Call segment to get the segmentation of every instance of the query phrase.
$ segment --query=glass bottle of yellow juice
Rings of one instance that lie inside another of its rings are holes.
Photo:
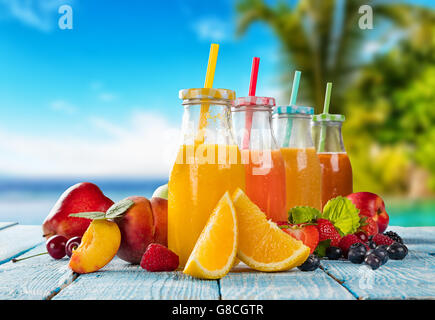
[[[168,247],[180,257],[180,268],[184,266],[200,234],[215,206],[226,191],[232,192],[239,187],[245,190],[245,170],[241,160],[241,155],[234,138],[231,122],[231,106],[235,97],[234,91],[223,89],[201,88],[180,90],[180,97],[183,101],[184,111],[182,130],[182,142],[174,165],[171,172],[168,187]]]
[[[321,190],[321,171],[320,162],[312,139],[311,130],[311,122],[313,113],[313,108],[300,106],[284,106],[275,108],[273,118],[273,124],[276,138],[281,148],[281,153],[285,161],[286,177],[287,211],[296,206],[309,206],[320,210],[322,209],[321,202],[322,197]]]

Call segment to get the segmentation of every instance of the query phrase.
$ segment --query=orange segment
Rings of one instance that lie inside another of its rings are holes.
[[[238,258],[252,268],[261,271],[278,271],[287,270],[300,265],[306,260],[310,252],[310,248],[306,246],[300,241],[295,239],[283,231],[271,220],[267,220],[266,216],[248,197],[241,189],[237,189],[233,196],[233,203],[236,210],[239,228]]]
[[[199,278],[206,279],[217,279],[221,278],[227,274],[233,265],[236,258],[237,251],[238,233],[236,212],[228,192],[226,192],[217,205],[201,233],[189,258],[183,271],[183,273]]]

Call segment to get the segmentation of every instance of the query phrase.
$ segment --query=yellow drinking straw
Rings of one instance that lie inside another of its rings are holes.
[[[212,88],[213,84],[215,71],[216,67],[219,45],[215,43],[211,44],[207,69],[205,81],[204,88]],[[209,104],[202,104],[201,107],[199,124],[199,128],[197,136],[195,140],[195,145],[203,144],[204,140],[204,134],[205,128],[207,124],[207,117],[209,113]]]

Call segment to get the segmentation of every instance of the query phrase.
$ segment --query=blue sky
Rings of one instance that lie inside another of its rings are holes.
[[[203,86],[210,42],[218,42],[220,48],[214,86],[234,89],[239,97],[247,94],[252,56],[261,57],[257,95],[277,96],[278,102],[285,103],[279,78],[282,72],[279,56],[279,44],[269,29],[259,24],[254,25],[241,39],[234,39],[235,19],[234,2],[230,0],[210,1],[197,0],[125,1],[0,0],[0,175],[21,176],[162,176],[168,172],[183,112],[178,95],[179,89]],[[59,30],[57,9],[63,4],[70,4],[73,10],[73,30]],[[164,150],[155,156],[163,144]]]

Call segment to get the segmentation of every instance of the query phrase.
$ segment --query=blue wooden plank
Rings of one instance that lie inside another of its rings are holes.
[[[389,260],[387,263],[376,270],[372,270],[363,264],[353,264],[348,261],[322,261],[322,264],[328,273],[343,283],[343,286],[347,288],[353,295],[359,299],[435,299],[435,257],[425,252],[422,252],[410,250],[408,256],[403,260],[399,261]]]
[[[122,299],[132,300],[145,299],[176,299],[219,299],[219,290],[217,281],[201,280],[187,276],[178,271],[176,272],[147,272],[140,267],[128,264],[119,259],[115,258],[112,262],[98,272],[89,274],[81,275],[71,284],[62,290],[52,299],[98,299],[96,300],[113,299],[117,300]]]
[[[68,259],[54,260],[48,255],[42,255],[26,260],[20,261],[16,263],[8,262],[0,266],[0,300],[12,299],[17,300],[29,299],[36,300],[49,299],[58,292],[65,286],[72,282],[76,276],[68,269]],[[28,256],[38,253],[45,252],[45,245],[42,244],[27,252],[24,256]]]
[[[6,228],[10,227],[14,225],[16,225],[19,223],[15,222],[0,222],[0,230],[2,230]]]
[[[245,265],[241,264],[225,277],[220,280],[221,294],[223,300],[240,299],[240,300],[249,299],[255,300],[266,299],[280,300],[287,299],[297,300],[320,299],[335,299],[346,300],[355,299],[350,292],[319,268],[313,272],[302,272],[296,268],[286,272],[270,273],[263,273],[254,271],[250,269]]]
[[[8,261],[17,256],[22,254],[38,245],[39,244],[44,242],[44,238],[42,236],[42,231],[40,226],[16,225],[0,230],[0,265]]]

